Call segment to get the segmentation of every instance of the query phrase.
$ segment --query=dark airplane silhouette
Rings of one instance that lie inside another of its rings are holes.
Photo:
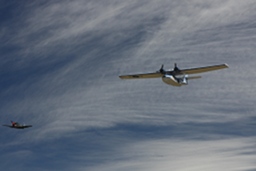
[[[15,122],[11,121],[12,124],[10,125],[2,125],[4,126],[12,128],[21,129],[32,127],[32,125],[23,125],[25,124],[22,125],[17,122]]]

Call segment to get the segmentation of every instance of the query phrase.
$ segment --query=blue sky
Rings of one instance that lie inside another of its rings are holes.
[[[255,90],[255,77],[256,3],[251,0],[238,1],[234,0],[223,1],[219,0],[175,0],[171,1],[165,0],[130,0],[126,1],[108,0],[104,1],[64,0],[34,2],[30,1],[1,1],[0,30],[1,53],[0,68],[1,73],[0,96],[0,123],[7,124],[11,120],[33,125],[31,129],[18,130],[1,127],[0,150],[0,165],[3,170],[50,171],[57,170],[96,171],[101,170],[108,171],[127,170],[150,171],[157,170],[198,171],[235,170],[256,171]],[[202,74],[202,79],[190,81],[188,86],[174,87],[165,84],[159,79],[130,81],[118,79],[118,75],[125,74],[157,71],[163,63],[166,69],[172,69],[175,62],[181,68],[195,67],[225,63],[229,64],[229,69]]]

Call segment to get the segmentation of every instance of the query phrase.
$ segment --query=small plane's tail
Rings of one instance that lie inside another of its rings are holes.
[[[11,120],[12,127],[13,126],[16,124],[15,122]]]

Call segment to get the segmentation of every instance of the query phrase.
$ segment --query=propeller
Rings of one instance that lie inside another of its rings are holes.
[[[163,69],[164,67],[164,65],[162,64],[160,69],[159,70],[160,73],[165,73],[165,70]]]
[[[174,63],[174,71],[178,71],[181,70],[177,67],[177,63]]]

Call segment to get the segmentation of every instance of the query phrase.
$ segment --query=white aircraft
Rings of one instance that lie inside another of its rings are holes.
[[[168,71],[167,71],[163,69],[164,65],[162,65],[159,71],[152,73],[146,73],[130,75],[124,75],[118,76],[122,79],[135,79],[154,78],[159,78],[161,77],[163,82],[170,85],[175,86],[179,86],[186,85],[188,84],[188,80],[201,78],[201,76],[188,76],[188,74],[196,74],[211,71],[227,68],[228,68],[228,65],[226,64],[215,65],[203,67],[194,68],[184,69],[180,69],[178,68],[176,62],[174,68],[175,69]]]

